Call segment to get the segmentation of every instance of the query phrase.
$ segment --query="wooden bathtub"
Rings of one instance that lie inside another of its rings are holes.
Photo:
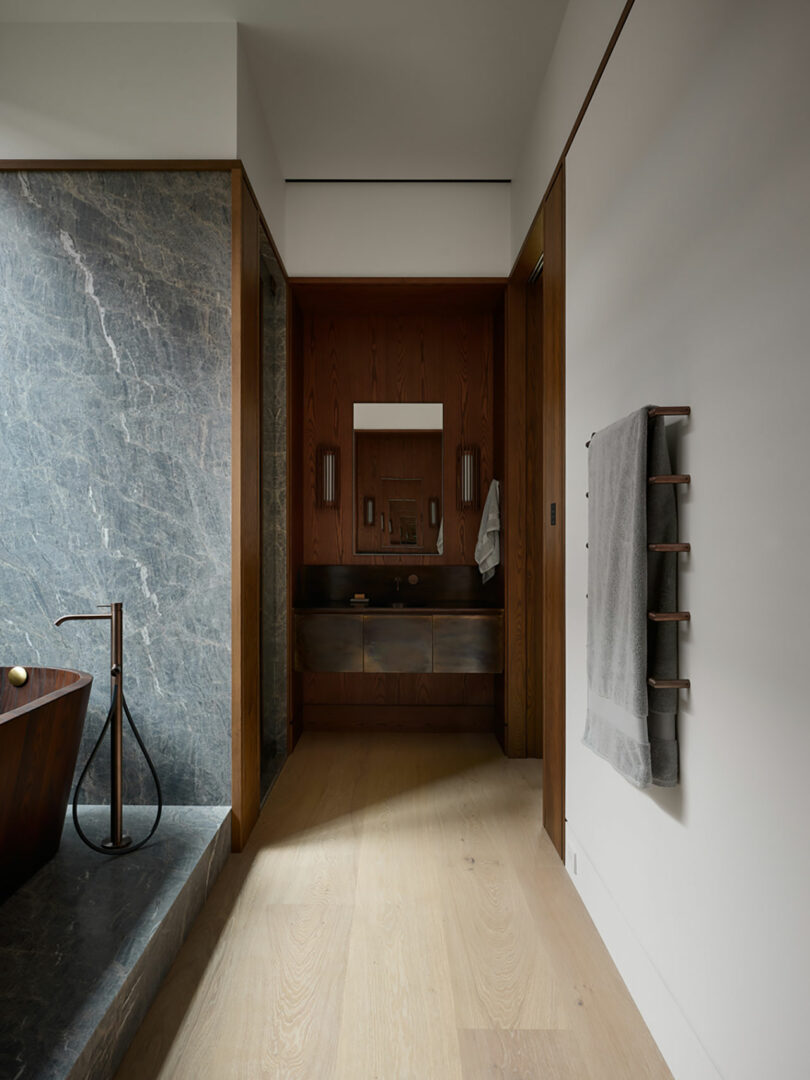
[[[8,680],[9,667],[0,667],[0,903],[57,852],[60,843],[93,676],[79,671],[49,668],[26,668],[29,680],[21,687],[14,687]]]

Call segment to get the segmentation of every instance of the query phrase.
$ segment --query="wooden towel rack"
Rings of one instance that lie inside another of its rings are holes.
[[[672,416],[691,416],[691,406],[684,405],[656,406],[649,408],[648,413],[649,418]],[[691,622],[691,611],[660,612],[648,611],[648,619],[655,623],[678,622]],[[690,542],[670,542],[668,543],[647,543],[648,551],[659,553],[691,553],[691,546]],[[691,683],[689,679],[661,679],[649,677],[646,683],[653,689],[690,689]],[[691,483],[691,475],[687,474],[672,474],[648,476],[648,484],[655,485],[667,484],[680,485],[687,485]],[[584,445],[589,448],[596,432],[594,432]]]
[[[678,406],[657,406],[649,408],[648,415],[652,418],[662,416],[691,416],[691,406],[684,405]],[[592,439],[596,433],[593,432],[590,439],[585,443],[585,447],[588,448]],[[679,482],[690,482],[688,480]]]

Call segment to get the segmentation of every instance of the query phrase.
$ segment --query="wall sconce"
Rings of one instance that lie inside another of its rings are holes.
[[[429,522],[430,526],[436,528],[439,524],[439,500],[436,496],[429,499]]]
[[[363,502],[364,512],[364,524],[367,526],[374,526],[376,520],[375,505],[375,500],[374,496],[364,496]]]
[[[339,448],[330,446],[318,446],[316,453],[316,505],[320,508],[336,509],[338,505],[339,491]]]
[[[480,449],[476,446],[459,446],[457,454],[457,506],[458,510],[473,509],[478,509],[480,505]]]

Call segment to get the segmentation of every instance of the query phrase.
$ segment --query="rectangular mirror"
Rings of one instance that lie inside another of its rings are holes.
[[[354,449],[354,482],[353,509],[355,554],[441,554],[440,541],[443,512],[443,407],[441,403],[353,403]]]

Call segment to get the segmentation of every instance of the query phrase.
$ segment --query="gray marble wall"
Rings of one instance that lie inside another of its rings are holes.
[[[80,667],[96,676],[79,764],[101,727],[108,703],[109,639],[105,623],[73,623],[54,630],[55,617],[118,599],[124,602],[125,693],[160,775],[168,804],[230,804],[230,176],[215,172],[31,172],[0,175],[0,662]],[[131,739],[127,740],[125,801],[154,802],[148,776]],[[88,786],[87,801],[103,801],[108,791],[103,757]]]
[[[269,244],[262,237],[263,367],[262,463],[262,528],[263,550],[262,573],[262,768],[261,789],[265,794],[286,758],[287,721],[286,648],[286,597],[287,593],[286,524],[286,296],[283,276]]]

